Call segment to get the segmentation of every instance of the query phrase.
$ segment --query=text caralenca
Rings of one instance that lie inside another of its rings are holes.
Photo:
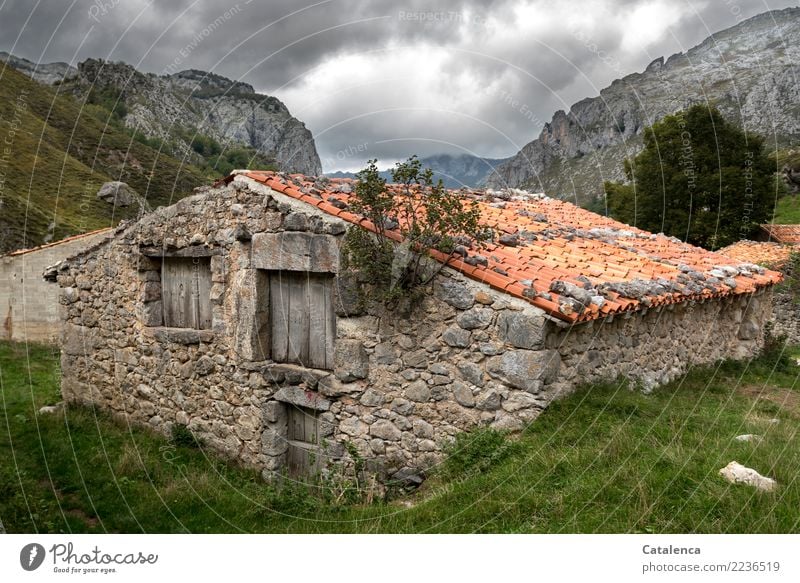
[[[701,552],[699,547],[675,547],[671,545],[667,546],[652,546],[646,543],[642,548],[642,552],[645,554],[668,554],[672,555],[677,554],[695,554],[699,555]]]
[[[50,551],[54,565],[58,562],[62,563],[78,565],[107,565],[112,564],[123,565],[146,564],[155,564],[158,560],[158,555],[154,554],[132,553],[118,553],[114,554],[104,553],[96,546],[90,551],[86,553],[76,553],[72,543],[65,544],[56,544],[51,547]]]

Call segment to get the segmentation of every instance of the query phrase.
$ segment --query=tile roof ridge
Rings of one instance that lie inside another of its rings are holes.
[[[9,257],[22,255],[67,243],[94,235],[109,231],[116,227],[107,227],[83,233],[76,234],[57,241],[47,243],[33,247],[15,250],[1,256],[3,257]]]

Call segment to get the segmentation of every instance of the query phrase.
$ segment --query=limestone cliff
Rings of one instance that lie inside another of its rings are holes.
[[[631,74],[603,89],[598,97],[584,99],[574,104],[568,113],[559,110],[542,130],[538,138],[524,146],[519,153],[498,168],[488,181],[491,187],[523,186],[559,197],[582,202],[603,192],[603,180],[622,179],[622,160],[641,150],[643,129],[665,116],[697,102],[710,102],[718,106],[724,116],[751,131],[763,135],[773,147],[791,145],[800,137],[800,87],[797,63],[800,56],[800,7],[764,13],[713,35],[689,51],[654,60],[644,72]]]
[[[38,64],[38,63],[0,51],[0,61],[5,61],[8,65],[30,77],[37,82],[49,85],[77,75],[77,69],[66,63],[60,62]]]
[[[136,129],[151,138],[159,138],[175,143],[191,155],[189,143],[196,133],[207,135],[223,144],[247,146],[272,159],[284,171],[318,175],[323,172],[312,134],[302,122],[292,116],[286,106],[277,98],[256,93],[252,86],[211,73],[190,69],[170,75],[143,73],[124,63],[90,59],[80,63],[76,69],[62,63],[38,64],[6,54],[8,63],[41,83],[60,85],[62,91],[70,92],[80,99],[92,93],[91,103],[101,94],[111,106],[120,101],[124,106],[123,122],[130,128]]]

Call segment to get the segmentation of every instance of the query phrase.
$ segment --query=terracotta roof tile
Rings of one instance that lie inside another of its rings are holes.
[[[460,194],[478,202],[482,223],[506,234],[519,234],[519,247],[494,243],[479,249],[473,246],[468,250],[470,256],[481,255],[487,258],[488,265],[471,265],[458,256],[451,257],[439,252],[432,253],[436,258],[468,276],[506,293],[526,300],[556,317],[569,322],[587,321],[617,313],[690,300],[750,293],[781,280],[780,274],[722,254],[710,252],[662,235],[655,235],[596,214],[566,202],[520,191],[502,192],[460,190]],[[373,229],[369,221],[332,205],[327,199],[334,197],[346,204],[354,185],[351,179],[323,179],[270,172],[237,171],[225,180],[242,175],[340,218]],[[561,294],[550,291],[555,282],[567,282],[568,290]],[[584,303],[586,294],[576,288],[591,287],[592,303]],[[401,241],[400,231],[388,231],[387,236]],[[323,193],[321,199],[304,193],[312,191]]]
[[[771,242],[759,242],[743,240],[735,243],[719,250],[719,253],[736,260],[748,262],[774,269],[782,269],[788,260],[792,252],[798,250],[794,246]]]
[[[56,246],[87,237],[105,232],[110,232],[113,227],[108,227],[93,231],[67,237],[58,241],[53,242],[30,248],[16,250],[8,253],[6,256],[16,256],[25,254]]]
[[[796,244],[800,243],[800,225],[796,224],[790,225],[768,224],[763,224],[761,227],[772,242],[791,244]]]

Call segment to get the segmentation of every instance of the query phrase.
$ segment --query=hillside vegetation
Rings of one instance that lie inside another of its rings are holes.
[[[58,350],[41,346],[0,343],[0,393],[4,404],[0,418],[0,460],[0,520],[8,532],[72,533],[83,532],[263,532],[282,533],[357,532],[361,533],[484,532],[562,533],[571,532],[795,533],[800,525],[800,482],[796,477],[800,462],[800,392],[794,387],[799,369],[780,349],[749,363],[730,363],[698,369],[649,395],[630,390],[625,383],[588,386],[552,405],[516,440],[488,430],[462,435],[445,464],[438,468],[418,492],[370,499],[370,484],[326,482],[315,488],[287,482],[280,486],[264,483],[257,473],[229,465],[179,434],[170,441],[147,431],[116,422],[97,409],[77,407],[52,415],[36,415],[39,407],[59,401]],[[733,459],[777,480],[778,489],[770,494],[724,481],[717,471]],[[761,441],[739,442],[734,436],[750,433],[762,436]]]
[[[115,180],[127,182],[153,207],[170,204],[190,193],[193,188],[208,181],[203,172],[132,138],[131,134],[115,124],[109,111],[99,105],[82,106],[72,96],[56,95],[51,88],[38,84],[10,67],[0,68],[0,252],[37,245],[47,241],[115,224],[121,219],[135,217],[139,208],[117,208],[96,198],[97,189],[105,182]]]

